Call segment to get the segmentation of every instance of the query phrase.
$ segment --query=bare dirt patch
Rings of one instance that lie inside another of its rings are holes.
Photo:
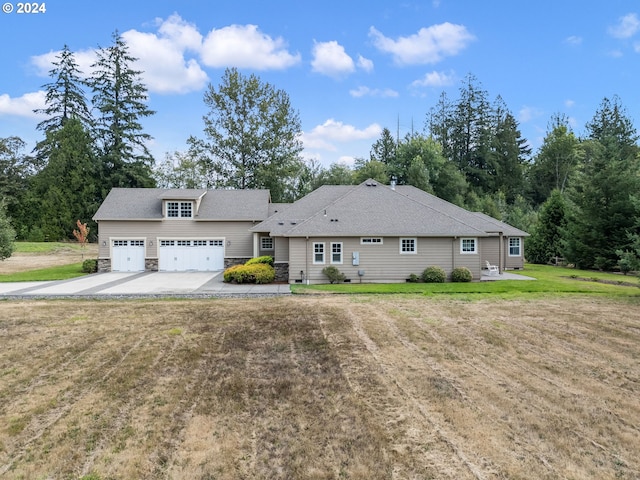
[[[640,307],[629,302],[588,298],[468,302],[410,297],[311,297],[274,299],[162,301],[75,301],[1,302],[0,317],[0,478],[77,478],[92,472],[102,478],[186,479],[289,478],[427,479],[640,478],[640,405],[636,399],[640,388]]]
[[[89,244],[85,246],[84,255],[77,246],[62,247],[57,249],[53,252],[40,253],[22,252],[14,252],[12,256],[0,262],[0,274],[8,274],[32,270],[42,269],[57,266],[79,263],[88,258],[97,258],[98,247],[97,244]]]

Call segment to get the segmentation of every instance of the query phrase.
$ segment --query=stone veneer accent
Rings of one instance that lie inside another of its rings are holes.
[[[145,271],[158,271],[159,268],[158,263],[158,259],[156,258],[146,258],[145,261]]]
[[[109,259],[98,259],[97,262],[97,271],[100,273],[108,272],[111,271],[111,260]]]
[[[280,282],[289,282],[289,262],[283,262],[274,264],[275,272],[275,281]]]
[[[225,270],[233,266],[246,263],[251,257],[248,257],[244,258],[240,257],[238,258],[224,258],[224,268]]]

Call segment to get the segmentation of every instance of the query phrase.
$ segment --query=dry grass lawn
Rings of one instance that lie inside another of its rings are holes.
[[[0,262],[0,274],[8,274],[57,266],[79,263],[88,258],[97,258],[98,249],[98,245],[94,243],[90,243],[85,246],[84,251],[80,250],[77,244],[70,244],[69,247],[58,248],[53,252],[14,252],[12,256]]]
[[[314,296],[271,299],[151,301],[2,301],[0,309],[0,479],[77,479],[87,475],[101,479],[635,479],[640,477],[640,307],[635,303],[586,297],[474,302],[402,296],[354,297]]]

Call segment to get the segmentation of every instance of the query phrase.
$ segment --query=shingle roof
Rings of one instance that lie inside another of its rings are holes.
[[[199,208],[194,220],[204,221],[211,220],[251,220],[260,221],[268,218],[269,200],[269,190],[206,190],[196,189],[114,188],[109,193],[93,218],[97,221],[106,220],[162,220],[162,200],[196,200],[201,197]]]
[[[480,212],[472,212],[412,186],[397,186],[397,191],[422,203],[427,204],[456,218],[488,233],[501,233],[508,236],[529,236],[529,234],[506,223]]]
[[[496,224],[480,217],[475,214],[413,187],[391,188],[372,180],[368,180],[357,186],[323,186],[255,227],[251,231],[269,232],[273,236],[475,236],[487,236],[496,230]]]

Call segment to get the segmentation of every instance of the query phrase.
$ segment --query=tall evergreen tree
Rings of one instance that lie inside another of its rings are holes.
[[[211,167],[219,181],[219,186],[241,189],[256,188],[266,188],[270,190],[272,198],[275,202],[291,200],[297,178],[303,169],[304,164],[300,156],[303,146],[300,138],[301,126],[299,115],[293,108],[286,92],[260,80],[256,75],[244,76],[236,68],[226,70],[218,89],[210,84],[203,100],[210,110],[204,118],[205,125],[206,147],[210,156]]]
[[[55,241],[72,237],[72,230],[77,221],[93,224],[91,218],[97,209],[101,200],[98,171],[91,135],[84,129],[79,119],[69,119],[62,128],[48,133],[46,141],[51,146],[48,163],[32,180],[30,190],[31,201],[38,206],[37,213],[37,224],[43,235],[45,240]]]
[[[99,48],[90,83],[93,93],[93,105],[100,115],[95,124],[95,138],[100,139],[100,144],[105,193],[112,187],[149,187],[154,185],[151,169],[154,160],[147,147],[147,143],[152,137],[144,131],[140,120],[155,113],[146,104],[148,98],[147,89],[140,79],[141,71],[132,69],[136,59],[130,55],[125,41],[116,31],[113,35],[113,44],[107,48]]]
[[[572,190],[570,197],[574,206],[570,211],[568,226],[565,234],[566,258],[584,268],[612,269],[618,262],[616,251],[628,249],[630,241],[629,234],[634,234],[635,208],[629,198],[640,190],[640,150],[637,145],[637,134],[618,99],[609,100],[605,98],[593,119],[587,126],[589,139],[583,143],[585,154],[583,169]]]
[[[538,216],[538,220],[531,233],[531,237],[527,240],[526,253],[526,257],[529,262],[540,264],[545,264],[556,258],[563,256],[563,250],[562,235],[567,223],[566,204],[562,193],[558,189],[554,189],[541,207]]]
[[[53,81],[42,86],[46,91],[45,103],[46,108],[35,110],[36,113],[44,114],[48,117],[37,125],[37,129],[46,133],[62,128],[67,120],[74,118],[79,120],[85,129],[90,129],[92,125],[92,118],[85,95],[85,89],[88,85],[81,77],[82,73],[79,69],[74,56],[66,44],[56,57],[56,61],[52,62],[53,68],[48,72]]]
[[[460,92],[460,97],[455,107],[450,139],[452,160],[464,174],[469,184],[480,194],[491,191],[492,177],[495,173],[495,167],[491,154],[491,108],[486,91],[482,89],[476,77],[470,74],[464,79]]]
[[[502,191],[505,195],[507,204],[512,204],[518,195],[522,195],[524,184],[524,167],[531,152],[526,140],[521,135],[517,121],[508,109],[502,98],[498,97],[493,107],[493,117],[491,149],[492,164],[495,170],[488,178],[485,188],[491,193]]]
[[[386,165],[394,164],[397,148],[396,140],[393,137],[389,129],[385,127],[382,131],[380,137],[372,146],[370,154],[370,160],[373,160],[381,162]]]

